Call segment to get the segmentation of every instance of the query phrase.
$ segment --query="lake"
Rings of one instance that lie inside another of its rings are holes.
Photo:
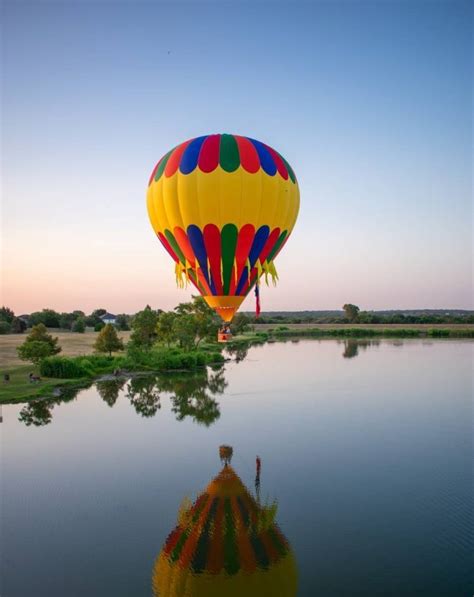
[[[55,401],[3,406],[2,441],[2,493],[3,597],[38,597],[185,595],[245,595],[470,597],[473,593],[472,564],[472,392],[474,343],[469,341],[377,340],[336,340],[330,339],[268,344],[233,353],[223,368],[195,374],[105,381]]]

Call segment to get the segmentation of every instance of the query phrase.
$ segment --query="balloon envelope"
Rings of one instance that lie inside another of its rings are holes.
[[[246,296],[262,275],[276,279],[276,271],[273,262],[287,240],[294,226],[299,208],[299,187],[292,168],[278,152],[262,142],[243,136],[215,133],[185,141],[164,155],[155,167],[150,177],[147,198],[148,213],[153,228],[159,239],[174,261],[178,284],[193,283],[210,306],[226,321],[230,321]]]

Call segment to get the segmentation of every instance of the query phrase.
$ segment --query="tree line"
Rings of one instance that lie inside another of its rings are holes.
[[[80,333],[84,333],[87,327],[99,332],[105,325],[101,318],[108,312],[103,308],[94,309],[88,316],[82,310],[75,310],[71,312],[63,312],[61,313],[49,308],[26,315],[17,316],[9,307],[3,306],[0,310],[0,334],[17,333],[22,333],[38,324],[42,324],[48,328],[60,329]],[[122,331],[130,330],[130,322],[133,316],[126,314],[118,314],[116,318],[115,326]]]
[[[173,311],[167,312],[152,309],[149,305],[129,319],[131,332],[130,338],[126,346],[119,336],[117,327],[111,324],[104,325],[100,330],[94,344],[95,352],[109,355],[126,350],[128,357],[139,365],[150,359],[145,355],[155,348],[177,348],[185,352],[196,351],[203,341],[215,342],[220,323],[220,319],[201,297],[194,297],[191,302],[179,304]],[[50,333],[45,323],[41,322],[34,325],[22,344],[16,349],[20,358],[38,365],[48,357],[52,357],[60,353],[59,339]],[[244,332],[251,320],[240,313],[232,324],[234,333]],[[62,369],[70,367],[70,374],[74,377],[73,358],[68,361],[56,361],[57,367]],[[68,377],[64,374],[59,377]]]
[[[474,324],[474,312],[468,311],[450,313],[444,312],[438,313],[428,310],[415,313],[364,311],[354,304],[348,303],[342,307],[342,311],[329,314],[313,314],[309,312],[294,312],[273,314],[269,313],[261,313],[257,323],[268,324],[298,324],[302,323],[323,324],[340,324],[349,323],[374,324]]]
[[[340,324],[345,323],[380,324],[474,324],[474,313],[470,311],[448,313],[444,312],[438,313],[428,310],[424,312],[416,313],[363,311],[356,305],[348,303],[343,306],[342,312],[320,315],[309,312],[295,313],[261,314],[257,320],[252,316],[244,313],[237,315],[248,323],[277,324],[300,323]],[[108,312],[103,308],[94,309],[88,316],[81,310],[61,313],[49,308],[34,312],[28,315],[17,316],[12,309],[4,306],[0,308],[0,334],[22,333],[36,325],[43,324],[48,328],[60,329],[80,333],[84,333],[88,328],[99,332],[105,325],[101,318]],[[132,315],[123,313],[116,316],[115,327],[121,331],[131,330],[132,320],[141,317],[141,312]],[[166,335],[166,327],[171,325],[173,311],[164,318],[163,331]],[[179,312],[186,308],[179,305],[174,311]],[[179,325],[185,325],[185,319],[181,319]],[[157,315],[164,312],[160,309],[156,309]]]

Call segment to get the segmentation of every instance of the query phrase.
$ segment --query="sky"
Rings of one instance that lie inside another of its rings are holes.
[[[176,289],[173,263],[156,238],[147,218],[145,196],[149,174],[160,157],[179,142],[203,134],[228,132],[258,138],[279,150],[293,167],[300,185],[301,208],[294,232],[276,261],[280,282],[276,288],[261,288],[262,310],[338,309],[349,301],[362,309],[473,308],[472,127],[472,3],[459,1],[299,2],[224,2],[3,1],[2,6],[2,293],[0,300],[19,314],[50,307],[60,311],[104,309],[132,313],[148,305],[166,310],[191,297],[192,291]],[[242,309],[253,310],[255,300],[249,295]]]

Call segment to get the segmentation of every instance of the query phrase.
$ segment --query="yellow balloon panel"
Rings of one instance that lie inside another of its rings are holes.
[[[272,229],[276,227],[290,232],[294,225],[299,206],[299,193],[298,186],[277,176],[270,177],[261,171],[251,174],[240,168],[234,172],[228,173],[219,168],[209,174],[197,170],[187,176],[178,172],[170,178],[163,176],[149,187],[147,197],[151,222],[156,233],[179,226],[186,230],[188,226],[195,225],[202,229],[211,222],[221,228],[227,224],[235,224],[239,230],[245,224],[253,224],[256,229],[263,225],[267,225]]]

